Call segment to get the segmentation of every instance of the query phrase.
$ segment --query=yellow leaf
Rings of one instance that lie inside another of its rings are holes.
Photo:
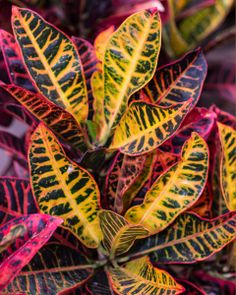
[[[146,256],[141,258],[133,260],[120,267],[113,268],[109,268],[107,274],[110,279],[112,287],[117,294],[128,295],[137,294],[154,295],[158,295],[160,294],[165,295],[169,294],[173,295],[182,293],[185,289],[175,281],[166,271],[159,269],[155,267],[150,263],[149,258]]]
[[[206,184],[208,169],[208,148],[206,143],[197,133],[193,133],[190,139],[187,140],[182,150],[182,159],[163,174],[156,180],[148,192],[146,193],[145,198],[142,204],[132,207],[126,212],[125,216],[127,220],[134,224],[141,224],[144,226],[153,234],[157,233],[167,227],[176,217],[195,203],[202,192]]]
[[[191,107],[192,99],[183,103],[168,108],[157,106],[156,105],[143,102],[134,102],[132,103],[116,128],[112,142],[109,148],[112,149],[120,149],[121,152],[126,154],[135,155],[142,154],[155,149],[171,136],[178,128]]]
[[[74,115],[75,119],[79,122],[87,119],[88,112],[87,93],[83,70],[80,59],[75,47],[69,38],[64,34],[46,21],[36,13],[30,10],[13,7],[12,16],[12,23],[15,36],[20,46],[21,52],[30,75],[34,81],[37,88],[46,98]]]
[[[161,27],[159,15],[156,9],[151,9],[149,10],[145,10],[132,15],[124,21],[122,25],[115,32],[108,41],[104,58],[104,71],[104,111],[108,129],[103,137],[106,137],[110,130],[116,126],[126,109],[129,97],[136,91],[143,87],[153,76],[157,63],[161,41]]]
[[[114,26],[110,26],[109,28],[103,31],[95,38],[94,45],[95,50],[97,58],[102,62],[103,62],[106,49],[106,46],[109,40],[109,39],[115,30],[115,28]]]
[[[64,221],[63,225],[77,236],[78,239],[88,247],[95,248],[98,246],[101,235],[99,223],[98,213],[100,209],[100,193],[97,185],[92,176],[84,169],[67,158],[61,146],[53,134],[41,123],[32,135],[29,150],[29,157],[31,181],[33,191],[39,205],[40,210],[47,214],[61,217]]]

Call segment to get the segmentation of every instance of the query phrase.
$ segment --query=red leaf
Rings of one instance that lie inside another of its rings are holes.
[[[19,217],[23,215],[35,213],[39,213],[38,207],[31,190],[30,183],[28,180],[10,178],[6,177],[2,177],[0,180],[0,224],[3,224],[14,218]]]
[[[8,72],[9,78],[11,82],[12,83],[19,86],[31,91],[35,92],[35,87],[34,87],[32,82],[29,77],[25,66],[22,60],[19,48],[13,36],[7,32],[3,30],[0,30],[0,44]]]
[[[31,215],[23,216],[12,220],[0,227],[0,291],[4,288],[9,284],[25,265],[29,263],[29,262],[37,252],[48,240],[51,236],[55,230],[63,221],[62,219],[54,217],[48,215],[38,214],[33,214]]]

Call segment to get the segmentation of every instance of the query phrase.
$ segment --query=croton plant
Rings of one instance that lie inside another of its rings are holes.
[[[157,9],[152,7],[132,14],[117,28],[111,27],[99,34],[93,45],[81,38],[69,37],[32,10],[14,6],[12,10],[12,27],[14,36],[4,30],[0,31],[0,45],[11,84],[0,83],[3,109],[28,125],[24,138],[19,138],[5,131],[1,131],[1,146],[14,153],[13,166],[19,178],[5,176],[0,178],[0,294],[38,294],[42,295],[67,294],[131,294],[208,294],[188,279],[189,264],[195,264],[194,277],[208,278],[212,276],[200,268],[202,261],[207,260],[206,264],[217,263],[218,252],[226,246],[235,250],[236,221],[236,118],[214,106],[209,109],[195,106],[199,100],[207,71],[207,64],[201,48],[193,50],[166,66],[158,66],[162,35],[162,24]],[[235,289],[233,282],[228,282],[228,294],[232,295]],[[235,259],[235,252],[231,251],[231,259]],[[220,204],[222,210],[215,209]]]

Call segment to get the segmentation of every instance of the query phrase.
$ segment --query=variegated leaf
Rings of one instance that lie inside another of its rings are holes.
[[[84,141],[84,135],[82,130],[80,126],[76,121],[72,115],[64,110],[53,103],[36,94],[30,92],[22,88],[12,85],[4,85],[0,86],[9,93],[18,101],[29,111],[36,117],[41,121],[45,123],[54,133],[64,141],[69,144],[73,147],[80,150],[82,152],[86,152],[86,147]]]
[[[188,44],[189,49],[193,48],[200,42],[215,30],[220,25],[227,15],[234,2],[233,0],[216,0],[214,4],[206,8],[200,10],[196,10],[194,14],[188,17],[181,21],[178,25],[179,31],[181,35]]]
[[[114,160],[114,162],[110,170],[107,175],[106,180],[106,196],[107,200],[110,200],[109,203],[112,209],[118,213],[122,213],[123,209],[123,196],[132,185],[136,181],[143,171],[144,166],[146,161],[146,155],[136,156],[137,157],[132,157],[118,153]]]
[[[11,178],[9,177],[1,177],[0,180],[0,224],[3,224],[13,218],[22,216],[26,214],[38,213],[39,212],[37,204],[31,190],[30,184],[28,180]]]
[[[219,121],[221,123],[231,127],[236,130],[236,117],[231,114],[224,111],[220,109],[214,105],[210,107],[210,111],[213,111],[217,116],[217,121]]]
[[[37,123],[37,119],[32,116],[27,110],[27,109],[22,106],[15,103],[7,103],[5,104],[4,105],[4,109],[9,113],[19,120],[26,124],[32,128],[36,127]]]
[[[111,36],[114,32],[115,31],[115,27],[114,26],[110,26],[110,27],[98,34],[98,35],[95,39],[94,43],[94,47],[95,49],[96,55],[99,61],[102,62],[104,61],[104,57],[106,49],[106,47]]]
[[[40,124],[31,137],[31,143],[29,153],[31,179],[33,191],[39,205],[40,210],[48,214],[62,217],[64,220],[64,226],[70,230],[88,247],[94,248],[98,246],[100,237],[100,231],[98,213],[100,206],[100,194],[96,183],[91,175],[84,169],[67,158],[61,146],[52,133],[47,128]]]
[[[118,149],[123,153],[131,155],[139,155],[155,149],[171,136],[172,136],[179,127],[191,107],[191,99],[183,104],[178,104],[169,108],[156,106],[156,105],[143,102],[133,102],[130,106],[117,127],[111,144],[109,148],[112,149]]]
[[[149,234],[148,230],[141,225],[133,225],[128,222],[125,218],[111,211],[104,210],[99,213],[101,229],[103,233],[103,237],[102,244],[105,250],[107,255],[109,255],[110,259],[114,259],[114,257],[118,256],[128,251],[134,243],[136,239],[140,239],[143,238]]]
[[[60,244],[50,243],[37,252],[33,259],[28,263],[8,286],[4,289],[2,294],[19,294],[50,295],[61,294],[67,291],[68,292],[85,282],[91,275],[93,271],[84,256],[80,253],[70,248]]]
[[[74,115],[75,119],[79,122],[87,119],[88,112],[87,91],[81,62],[75,47],[68,37],[47,22],[36,13],[30,10],[13,7],[12,20],[14,33],[21,49],[23,57],[29,73],[34,81],[36,86],[43,95],[56,104]]]
[[[196,105],[201,93],[204,81],[206,77],[207,71],[207,64],[201,49],[197,49],[187,54],[179,60],[172,63],[166,66],[162,66],[161,68],[158,68],[154,76],[151,80],[142,90],[147,97],[152,100],[153,103],[156,103],[162,106],[170,106],[188,100],[191,96],[192,100],[192,108]]]
[[[184,288],[176,282],[170,274],[163,270],[157,268],[152,265],[147,257],[143,257],[138,259],[133,260],[120,267],[118,266],[115,268],[109,268],[108,272],[107,272],[113,288],[118,294],[125,295],[139,294],[152,295],[158,295],[162,294],[164,295],[171,294],[169,295],[179,294],[183,292]]]
[[[157,179],[145,196],[144,202],[140,205],[132,207],[126,212],[125,216],[130,223],[141,224],[147,228],[152,234],[156,233],[166,228],[176,217],[195,203],[201,194],[206,184],[208,169],[208,148],[206,143],[197,133],[193,133],[190,139],[184,144],[182,152],[182,159]]]
[[[130,96],[146,84],[152,77],[155,70],[160,49],[161,29],[159,15],[156,8],[145,10],[132,15],[124,21],[122,25],[118,29],[111,37],[108,42],[104,58],[104,109],[106,121],[108,125],[108,131],[116,126],[124,113]]]
[[[133,258],[149,254],[152,262],[165,263],[188,263],[205,260],[206,259],[215,253],[219,251],[226,245],[236,238],[236,212],[230,212],[212,220],[202,219],[197,215],[193,214],[188,214],[186,213],[179,216],[172,225],[160,233],[149,237],[136,244],[132,250],[131,248],[132,254],[128,257]]]
[[[38,214],[34,214],[16,218],[15,218],[4,225],[0,227],[0,291],[8,285],[20,271],[23,267],[29,263],[29,262],[38,251],[48,240],[55,230],[63,221],[59,218],[53,217],[48,215]]]
[[[27,72],[27,70],[22,60],[19,47],[15,40],[15,38],[9,33],[3,30],[0,30],[0,45],[8,71],[10,81],[14,84],[29,90],[35,92],[36,90]]]
[[[183,122],[180,127],[175,134],[175,135],[161,145],[160,149],[166,152],[170,152],[174,154],[180,154],[183,145],[186,140],[190,137],[192,132],[196,132],[200,135],[206,140],[207,140],[215,124],[216,115],[211,111],[206,110],[208,109],[202,108],[194,108],[185,118]]]
[[[217,124],[218,126],[220,140],[222,148],[222,153],[220,167],[220,175],[221,187],[225,202],[229,210],[236,210],[236,130],[235,130],[229,126],[223,124],[218,122]]]

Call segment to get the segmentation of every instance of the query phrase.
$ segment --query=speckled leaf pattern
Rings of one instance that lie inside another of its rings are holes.
[[[170,152],[179,155],[181,152],[182,147],[185,141],[190,137],[192,132],[196,132],[200,135],[206,140],[207,140],[215,124],[216,115],[211,111],[206,110],[208,109],[202,108],[198,108],[196,107],[189,113],[187,115],[180,127],[175,134],[175,135],[161,145],[159,148],[165,152]]]
[[[21,217],[15,218],[11,220],[7,223],[0,227],[0,291],[8,285],[20,271],[23,267],[29,263],[29,262],[42,246],[45,244],[56,229],[62,222],[62,219],[59,218],[41,214],[34,214]]]
[[[140,205],[132,207],[126,212],[125,216],[130,223],[141,224],[147,228],[152,234],[157,233],[167,227],[176,217],[195,203],[201,194],[206,184],[208,169],[208,148],[206,143],[197,133],[193,133],[190,139],[185,144],[183,147],[181,160],[157,179],[145,196],[144,202]]]
[[[196,104],[200,96],[204,81],[206,77],[207,71],[207,64],[203,54],[201,50],[198,49],[187,54],[179,60],[174,62],[169,65],[159,68],[152,79],[142,90],[146,96],[156,103],[163,106],[170,106],[182,102],[187,101],[191,96],[192,100],[192,108]]]
[[[161,32],[161,28],[159,16],[157,9],[152,9],[148,10],[144,10],[132,15],[124,21],[124,22],[115,32],[108,41],[104,58],[104,67],[103,71],[104,75],[104,109],[106,121],[108,125],[108,130],[115,127],[124,113],[127,106],[128,100],[131,95],[145,85],[152,77],[155,70],[160,49]]]
[[[52,295],[61,294],[84,283],[92,274],[92,270],[89,266],[84,256],[72,249],[63,245],[59,244],[50,243],[39,250],[33,258],[21,271],[11,283],[4,289],[2,294],[16,294],[18,293],[40,295]]]
[[[109,149],[118,149],[123,153],[131,155],[139,155],[155,149],[171,136],[172,136],[179,127],[191,106],[191,100],[190,100],[182,104],[178,104],[172,107],[166,108],[143,102],[133,102],[128,109],[117,127],[111,144]]]
[[[5,62],[8,72],[10,81],[14,84],[29,90],[31,91],[35,91],[35,88],[28,74],[25,66],[23,62],[21,57],[19,48],[17,43],[16,42],[14,37],[9,33],[3,30],[0,30],[0,47],[1,47]]]
[[[218,122],[217,124],[218,126],[220,140],[222,148],[222,153],[220,167],[220,179],[222,192],[227,206],[229,210],[236,210],[236,130],[235,130],[229,126],[223,124]]]
[[[47,128],[40,124],[31,137],[31,143],[29,151],[30,171],[33,191],[39,205],[40,210],[45,213],[52,215],[60,216],[64,221],[63,226],[72,231],[80,240],[84,244],[88,247],[95,248],[99,245],[100,233],[98,214],[100,207],[100,194],[96,183],[91,175],[84,169],[67,158],[61,146],[52,133]]]
[[[184,39],[188,44],[189,49],[194,47],[205,38],[215,30],[216,30],[221,23],[225,18],[230,10],[231,7],[234,1],[232,0],[216,0],[214,4],[206,8],[199,10],[195,13],[188,17],[182,20],[178,25],[180,33]]]
[[[149,234],[148,230],[141,225],[133,225],[128,222],[124,217],[114,212],[106,210],[102,210],[99,215],[100,219],[100,224],[103,235],[102,244],[104,249],[111,259],[124,253],[128,251],[131,247],[137,238],[138,239],[143,238]]]
[[[31,76],[40,92],[51,101],[63,108],[75,116],[75,119],[79,122],[86,119],[88,114],[87,91],[82,67],[80,59],[75,47],[68,37],[47,22],[36,13],[30,10],[13,7],[12,18],[13,30],[22,52],[25,63]]]
[[[0,86],[5,89],[9,93],[17,100],[30,112],[41,121],[47,125],[56,135],[64,141],[68,143],[75,148],[79,149],[82,152],[86,151],[86,147],[84,143],[84,135],[80,126],[76,121],[72,115],[56,105],[40,96],[26,90],[22,88],[12,85]]]
[[[136,259],[125,264],[120,267],[113,268],[109,268],[108,275],[112,286],[115,291],[122,295],[132,295],[136,294],[155,295],[170,295],[179,294],[183,292],[184,288],[174,280],[172,276],[165,271],[152,266],[147,256],[142,258]]]
[[[191,263],[204,260],[220,250],[225,246],[236,238],[236,212],[230,212],[226,214],[211,220],[201,219],[198,215],[185,213],[179,216],[172,225],[165,230],[153,236],[149,237],[135,245],[132,251],[136,253],[132,256],[145,255],[149,254],[152,262],[165,263]]]
[[[127,191],[138,178],[143,171],[144,166],[146,161],[146,155],[137,156],[133,157],[119,153],[118,153],[114,160],[114,162],[106,178],[106,198],[111,201],[109,202],[112,206],[114,211],[120,213],[124,210],[123,197]]]
[[[31,190],[30,183],[28,180],[12,178],[10,177],[1,177],[0,180],[0,224],[3,224],[7,222],[11,219],[26,214],[38,213],[39,212],[37,204]]]

